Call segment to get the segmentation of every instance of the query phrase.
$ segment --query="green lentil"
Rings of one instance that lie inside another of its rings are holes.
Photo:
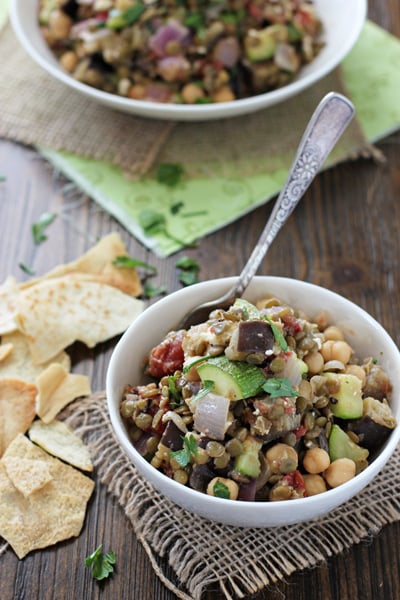
[[[220,456],[215,458],[214,460],[214,464],[215,468],[219,469],[223,469],[224,468],[229,464],[230,460],[230,456],[228,453],[224,452],[225,453]]]
[[[225,449],[223,445],[223,444],[220,443],[215,441],[211,441],[207,443],[206,447],[206,451],[208,455],[212,458],[220,457],[225,453]]]
[[[130,398],[125,400],[121,403],[120,411],[123,418],[129,418],[133,415],[135,407],[135,401]]]
[[[150,428],[153,420],[151,415],[146,413],[139,413],[135,418],[134,420],[135,424],[138,428],[142,430],[146,430]]]
[[[226,443],[225,448],[229,455],[233,457],[239,456],[243,451],[243,446],[241,441],[237,438],[232,438]]]

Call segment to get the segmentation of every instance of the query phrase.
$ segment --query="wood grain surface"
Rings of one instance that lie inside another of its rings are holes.
[[[400,201],[400,133],[380,141],[379,147],[387,159],[383,164],[363,159],[343,164],[319,175],[273,245],[258,274],[284,275],[306,280],[330,288],[352,300],[370,312],[400,345]],[[0,174],[6,178],[0,185],[0,281],[12,273],[21,281],[29,277],[18,267],[21,262],[29,263],[39,275],[58,263],[73,260],[101,235],[115,229],[120,232],[132,255],[155,266],[159,272],[154,283],[165,283],[170,292],[180,287],[175,261],[183,254],[190,255],[201,264],[200,280],[238,273],[249,255],[271,210],[271,203],[261,207],[234,223],[200,241],[196,248],[187,249],[167,259],[159,259],[148,251],[93,202],[78,192],[31,148],[0,140]],[[97,600],[172,600],[176,597],[158,578],[122,510],[101,485],[97,485],[90,505],[82,534],[77,538],[31,554],[20,561],[10,549],[0,559],[0,600]],[[400,523],[395,523],[386,527],[377,535],[336,556],[312,570],[295,573],[285,581],[252,596],[252,600],[381,600],[396,600],[400,598]],[[91,376],[93,390],[104,390],[106,369],[115,339],[89,351],[77,344],[71,350],[75,371]],[[84,566],[84,558],[97,547],[100,540],[118,556],[116,573],[103,585],[99,585]],[[369,17],[387,30],[400,37],[400,10],[398,0],[374,0],[369,3]],[[34,246],[30,227],[45,210],[58,212],[60,217],[52,224],[47,243]],[[223,595],[210,589],[204,598],[222,600]],[[223,569],[223,548],[220,562]]]

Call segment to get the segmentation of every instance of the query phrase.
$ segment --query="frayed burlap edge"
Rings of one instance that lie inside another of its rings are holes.
[[[308,523],[271,529],[240,528],[227,526],[196,517],[175,505],[156,491],[141,477],[120,448],[114,436],[108,414],[104,391],[71,404],[62,415],[91,448],[97,478],[119,502],[144,548],[158,577],[181,600],[199,600],[205,591],[219,589],[228,600],[245,597],[284,579],[296,571],[315,567],[354,544],[375,534],[385,525],[400,519],[400,450],[396,451],[386,467],[365,490],[354,499],[324,517]],[[171,581],[162,568],[165,557],[176,575],[176,581]],[[224,570],[220,568],[220,548],[224,547]],[[4,543],[0,548],[0,557],[7,547]]]

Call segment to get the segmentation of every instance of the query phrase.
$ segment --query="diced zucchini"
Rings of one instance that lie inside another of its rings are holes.
[[[235,458],[234,469],[239,473],[248,477],[255,478],[259,476],[261,468],[261,465],[259,457],[259,452],[262,446],[263,445],[250,436],[243,442],[243,452]]]
[[[353,375],[347,374],[325,373],[324,377],[333,380],[337,380],[339,383],[339,391],[331,393],[331,397],[335,399],[335,403],[332,402],[330,407],[334,416],[343,419],[359,419],[363,414],[362,386],[361,381],[359,378]]]
[[[261,391],[262,387],[266,380],[266,378],[261,369],[254,365],[240,361],[231,361],[224,355],[209,359],[200,365],[197,370],[200,377],[203,382],[208,381],[214,382],[213,392],[234,401],[254,396]]]
[[[341,458],[348,458],[352,460],[357,464],[366,460],[369,454],[368,450],[358,445],[349,437],[345,431],[335,424],[332,427],[329,439],[329,453],[331,461]]]
[[[237,298],[235,301],[233,306],[242,309],[244,313],[246,316],[246,320],[249,319],[259,319],[260,317],[260,313],[257,307],[253,304],[243,298]]]

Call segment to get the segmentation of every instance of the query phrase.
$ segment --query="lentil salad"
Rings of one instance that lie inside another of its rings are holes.
[[[312,61],[320,50],[322,26],[312,0],[170,0],[163,2],[156,0],[39,0],[39,21],[44,38],[64,69],[79,81],[107,92],[138,100],[166,103],[193,104],[224,102],[261,94],[281,87],[289,83],[304,65]]]
[[[239,299],[228,311],[218,310],[211,313],[208,320],[187,330],[171,331],[149,354],[145,371],[154,381],[145,385],[127,385],[119,408],[134,446],[154,467],[181,484],[210,495],[236,500],[275,501],[306,497],[337,487],[363,470],[376,455],[396,425],[390,406],[391,383],[388,376],[373,357],[358,359],[337,326],[328,324],[326,315],[322,313],[313,320],[275,298],[265,296],[254,305]]]

